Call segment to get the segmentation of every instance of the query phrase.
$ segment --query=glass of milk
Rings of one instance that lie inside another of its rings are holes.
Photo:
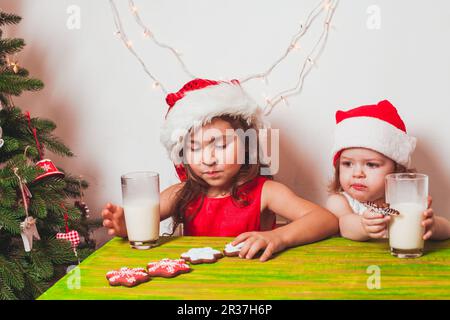
[[[391,221],[389,225],[389,242],[391,250],[391,254],[400,258],[414,258],[419,257],[423,254],[424,242],[423,238],[424,232],[424,228],[422,225],[423,217],[423,213],[427,208],[428,186],[428,176],[423,174],[411,173],[397,173],[386,176],[385,184],[386,202],[390,204],[390,207],[400,212],[399,216],[391,216]]]
[[[159,236],[160,216],[160,212],[159,199],[160,195],[159,188],[159,175],[155,172],[134,172],[121,175],[122,195],[125,219],[129,242],[132,248],[141,249],[148,249],[157,245]]]

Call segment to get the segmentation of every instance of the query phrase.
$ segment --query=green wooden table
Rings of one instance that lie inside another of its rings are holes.
[[[107,271],[125,266],[132,267],[145,267],[148,262],[166,258],[179,258],[180,254],[191,248],[209,246],[220,250],[233,238],[203,237],[164,238],[160,246],[142,251],[130,248],[127,241],[118,238],[114,238],[94,253],[42,295],[39,299],[215,299],[383,299],[450,299],[450,241],[426,242],[426,255],[416,259],[400,259],[390,255],[387,241],[356,242],[340,238],[332,238],[315,243],[286,250],[269,261],[261,264],[257,259],[250,260],[226,257],[213,264],[193,265],[193,272],[170,279],[157,278],[133,288],[119,287],[110,287],[105,277]]]

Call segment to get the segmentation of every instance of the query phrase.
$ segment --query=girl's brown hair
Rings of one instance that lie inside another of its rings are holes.
[[[340,168],[340,159],[339,157],[334,165],[334,173],[333,180],[329,183],[328,187],[328,191],[330,194],[343,192],[343,190],[342,186],[341,186],[339,177],[340,173],[339,166]],[[417,171],[414,169],[408,169],[404,166],[395,162],[395,166],[393,174],[394,173],[413,173]]]
[[[176,194],[174,203],[170,211],[170,215],[173,219],[172,235],[176,231],[177,227],[185,222],[185,213],[189,206],[200,197],[201,198],[199,206],[195,210],[187,219],[192,220],[201,208],[209,186],[205,181],[195,174],[189,164],[184,163],[187,175],[187,179],[184,184]],[[261,167],[267,166],[261,163],[258,155],[256,163],[249,163],[250,149],[250,145],[244,142],[245,146],[245,162],[241,167],[238,173],[233,179],[232,183],[231,196],[234,203],[239,206],[245,206],[249,204],[245,197],[242,197],[239,191],[240,187],[249,182],[259,175]],[[249,129],[254,129],[257,133],[257,128],[253,125],[249,124],[242,118],[229,115],[223,115],[210,120],[220,119],[229,123],[233,130],[242,129],[244,132]],[[183,151],[180,152],[181,157]]]

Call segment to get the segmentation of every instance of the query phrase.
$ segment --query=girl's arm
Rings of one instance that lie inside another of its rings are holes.
[[[364,212],[362,216],[353,213],[346,199],[342,195],[336,194],[329,197],[326,206],[333,213],[339,218],[339,226],[341,235],[346,238],[357,241],[366,241],[372,238],[377,239],[387,237],[388,225],[390,220],[390,216],[384,216],[379,213],[375,213],[368,209]]]
[[[365,241],[369,239],[369,237],[363,226],[361,222],[362,217],[356,214],[354,214],[348,203],[342,195],[334,194],[328,197],[325,207],[333,213],[339,220],[339,226],[340,234],[344,237],[352,240],[361,241]]]
[[[178,183],[167,188],[163,191],[160,194],[160,219],[161,221],[166,219],[170,217],[170,215],[171,209],[176,199],[176,195],[179,190],[183,187],[184,183]]]
[[[240,256],[251,259],[259,250],[266,249],[259,260],[264,261],[270,258],[272,254],[290,247],[313,242],[338,233],[338,221],[334,215],[327,210],[313,203],[299,197],[291,190],[286,185],[270,180],[265,182],[262,192],[261,203],[261,210],[269,209],[273,212],[293,222],[271,231],[259,232],[248,232],[240,235],[232,242],[235,245],[245,240],[245,244],[240,252]]]

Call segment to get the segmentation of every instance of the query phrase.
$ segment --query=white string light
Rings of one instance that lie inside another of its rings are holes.
[[[266,115],[270,114],[274,107],[281,101],[286,101],[286,98],[296,94],[300,93],[303,87],[304,81],[305,78],[312,68],[313,66],[317,66],[316,61],[322,52],[325,46],[328,36],[330,27],[330,23],[335,11],[337,5],[339,0],[334,1],[328,0],[323,4],[322,8],[328,8],[323,30],[318,40],[309,54],[307,58],[301,66],[298,79],[296,86],[290,89],[282,91],[269,100],[270,103],[267,103],[264,109]]]
[[[136,23],[143,29],[144,34],[147,32],[152,41],[158,46],[162,48],[170,51],[176,58],[181,65],[182,68],[187,75],[192,78],[197,78],[187,67],[181,57],[181,53],[173,47],[158,40],[156,36],[151,32],[151,29],[146,26],[143,22],[139,14],[139,12],[133,0],[129,0],[129,5]]]
[[[277,66],[286,59],[291,52],[304,49],[299,44],[300,39],[304,36],[318,16],[324,11],[326,16],[322,33],[305,60],[300,67],[298,80],[296,86],[290,89],[281,92],[277,94],[272,98],[265,97],[266,105],[264,109],[266,115],[270,114],[274,107],[281,101],[288,105],[287,98],[301,92],[305,78],[313,67],[317,67],[316,61],[324,49],[328,36],[331,21],[339,0],[320,0],[319,2],[309,14],[305,23],[301,23],[298,31],[291,39],[289,44],[284,52],[266,71],[244,77],[238,80],[242,84],[254,79],[259,79],[268,86],[268,77]],[[133,0],[129,0],[129,8],[136,22],[143,30],[143,37],[151,40],[158,46],[171,52],[176,58],[185,73],[191,78],[200,78],[191,72],[183,60],[180,52],[171,46],[160,41],[156,37],[149,27],[144,24],[139,14],[139,11]],[[116,33],[124,44],[143,66],[144,70],[154,81],[153,88],[160,88],[166,95],[167,92],[159,80],[156,79],[146,66],[144,62],[138,55],[133,48],[132,42],[128,40],[122,26],[119,14],[113,0],[109,0],[113,11],[115,25],[118,30]]]
[[[161,83],[148,69],[145,63],[139,56],[133,48],[133,44],[128,38],[123,28],[118,10],[113,0],[110,0],[110,4],[113,12],[114,22],[117,30],[114,34],[119,37],[128,49],[138,60],[142,66],[144,70],[150,77],[153,81],[154,85],[153,84],[154,88],[158,87],[167,95],[167,91]],[[137,12],[137,7],[136,10]]]
[[[324,3],[330,0],[321,0],[309,14],[306,20],[306,23],[301,23],[298,31],[292,38],[289,45],[282,56],[281,56],[264,72],[248,76],[240,80],[241,83],[244,83],[255,78],[260,78],[264,77],[267,78],[276,67],[284,60],[285,60],[292,51],[301,49],[298,43],[301,37],[307,32],[311,25],[321,12],[324,8]]]

